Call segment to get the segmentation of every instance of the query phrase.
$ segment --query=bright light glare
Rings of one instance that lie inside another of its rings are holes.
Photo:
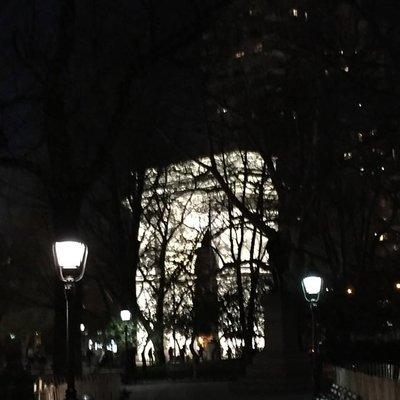
[[[115,339],[111,339],[110,345],[110,349],[115,355],[118,351],[118,347],[115,341],[113,340]]]
[[[83,332],[85,331],[85,326],[82,322],[80,325],[80,331]]]
[[[308,295],[314,295],[319,294],[322,284],[322,279],[321,277],[313,276],[308,276],[303,279],[303,284],[306,291]]]
[[[81,265],[85,252],[85,246],[83,243],[75,241],[64,241],[60,242],[55,242],[55,251],[57,259],[58,265],[65,269],[77,269]]]
[[[348,287],[346,291],[348,295],[352,295],[353,294],[353,290],[350,286],[349,289]]]
[[[131,314],[129,310],[122,310],[120,313],[121,320],[124,321],[129,321],[131,318]]]

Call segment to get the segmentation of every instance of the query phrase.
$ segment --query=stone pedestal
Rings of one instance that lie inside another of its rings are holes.
[[[299,345],[297,329],[296,300],[289,296],[283,296],[279,293],[272,293],[265,296],[264,306],[266,325],[266,348],[254,358],[252,364],[248,366],[246,376],[244,380],[248,387],[267,392],[297,392],[310,390],[312,386],[311,361],[306,353],[302,352]]]

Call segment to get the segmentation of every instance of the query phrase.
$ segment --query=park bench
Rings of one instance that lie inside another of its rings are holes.
[[[317,400],[362,400],[361,396],[352,392],[348,389],[337,385],[337,384],[333,383],[330,388],[328,392],[320,395],[318,395]]]

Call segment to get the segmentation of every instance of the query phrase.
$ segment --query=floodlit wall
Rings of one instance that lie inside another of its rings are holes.
[[[219,269],[217,278],[220,309],[219,336],[223,357],[231,347],[233,357],[239,355],[243,342],[239,335],[237,295],[237,278],[236,269],[240,268],[244,291],[244,302],[249,302],[252,272],[259,271],[258,296],[266,288],[271,275],[268,268],[267,238],[247,221],[229,199],[210,171],[212,164],[210,157],[197,160],[172,165],[162,169],[149,169],[146,174],[146,185],[142,203],[143,215],[140,231],[140,264],[137,275],[137,287],[138,303],[147,320],[154,321],[156,305],[160,295],[160,285],[164,285],[164,308],[166,324],[166,348],[173,347],[177,356],[182,346],[186,345],[188,350],[192,335],[191,327],[195,253],[206,230],[211,229],[213,247],[217,256]],[[277,196],[262,157],[255,152],[235,151],[215,156],[213,161],[230,189],[249,209],[263,214],[268,225],[276,229]],[[255,333],[254,344],[257,348],[264,348],[264,322],[260,300],[256,299]],[[142,326],[138,328],[138,353],[147,345],[146,354],[152,344]],[[161,275],[165,275],[162,283]]]

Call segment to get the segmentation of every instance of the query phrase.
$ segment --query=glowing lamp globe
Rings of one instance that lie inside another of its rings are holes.
[[[302,287],[305,298],[308,302],[313,303],[317,303],[319,299],[322,288],[323,283],[323,279],[318,274],[312,273],[308,273],[302,280]]]
[[[87,246],[83,243],[79,241],[67,240],[63,241],[58,241],[53,244],[53,251],[54,261],[61,279],[64,282],[76,282],[82,279],[85,269],[87,257]]]
[[[120,313],[121,320],[127,322],[125,321],[130,321],[131,317],[131,312],[128,310],[122,310]]]

